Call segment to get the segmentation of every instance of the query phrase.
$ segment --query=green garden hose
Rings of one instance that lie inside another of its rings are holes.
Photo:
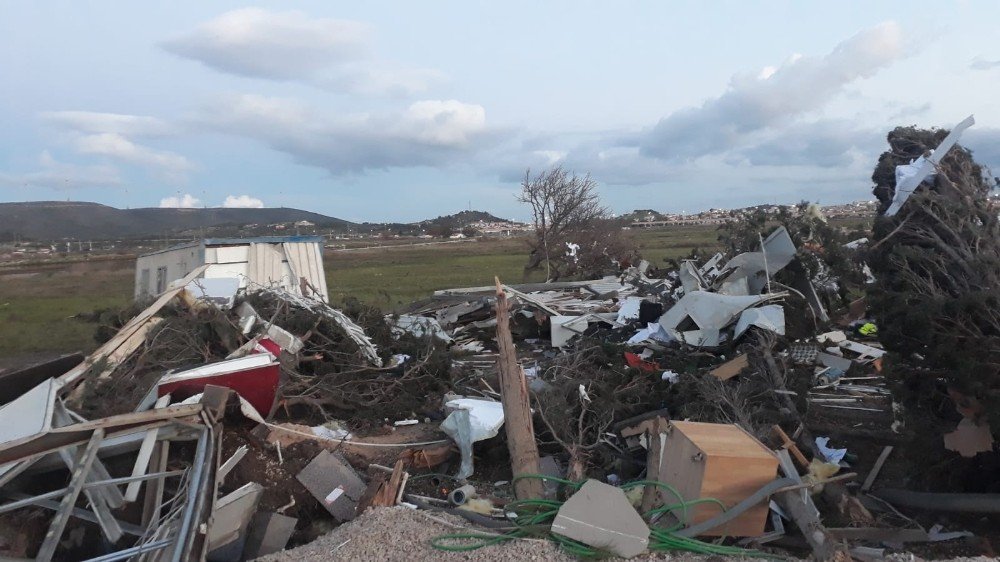
[[[433,548],[444,551],[459,552],[470,551],[507,541],[533,537],[550,539],[567,553],[582,558],[608,557],[608,552],[598,550],[574,540],[551,532],[551,524],[564,502],[547,499],[513,500],[506,505],[506,511],[517,515],[508,519],[517,528],[507,533],[498,535],[474,532],[447,534],[431,539],[430,543]],[[718,505],[723,512],[727,509],[721,502],[713,498],[704,498],[688,501],[672,486],[657,481],[633,481],[620,486],[623,490],[650,485],[665,489],[677,498],[677,503],[652,510],[644,515],[647,519],[663,513],[681,510],[679,525],[668,529],[654,527],[650,529],[649,550],[654,551],[686,551],[703,554],[775,558],[779,557],[758,551],[710,543],[677,535],[673,533],[687,524],[689,506],[710,503]],[[513,482],[523,479],[540,479],[555,482],[577,491],[584,483],[538,474],[517,476]]]

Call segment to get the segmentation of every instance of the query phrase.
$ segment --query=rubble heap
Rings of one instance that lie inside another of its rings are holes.
[[[338,309],[295,290],[253,286],[220,294],[200,283],[203,267],[176,282],[128,321],[89,357],[74,355],[2,376],[0,419],[0,533],[4,556],[40,559],[250,560],[309,543],[372,508],[414,509],[447,527],[422,546],[444,551],[495,550],[527,538],[545,538],[568,555],[631,557],[674,551],[736,556],[874,560],[907,548],[926,556],[989,553],[990,521],[999,510],[993,438],[978,401],[955,388],[938,396],[936,412],[903,406],[894,369],[914,369],[913,357],[896,357],[883,349],[863,296],[872,279],[862,241],[819,241],[801,224],[761,224],[742,251],[685,260],[665,271],[642,262],[604,279],[446,289],[389,316],[353,301]],[[806,216],[818,229],[824,219],[813,209]]]

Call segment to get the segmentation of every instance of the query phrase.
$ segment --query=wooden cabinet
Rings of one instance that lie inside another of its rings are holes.
[[[738,503],[776,478],[778,462],[775,454],[751,435],[735,425],[677,421],[671,421],[667,428],[659,476],[660,481],[675,487],[686,501],[704,498],[713,498],[720,501],[728,508]],[[755,536],[763,533],[768,513],[768,501],[764,500],[729,523],[706,532],[702,536],[733,536],[738,537]],[[717,504],[706,502],[687,509],[687,524],[692,525],[704,521],[720,513],[721,509]],[[677,503],[670,491],[663,491],[662,500],[666,505]],[[673,515],[682,520],[684,513],[677,509]]]

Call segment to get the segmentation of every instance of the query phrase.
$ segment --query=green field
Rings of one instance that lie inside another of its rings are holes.
[[[0,369],[11,358],[80,350],[89,351],[95,347],[93,336],[95,325],[72,317],[102,308],[123,306],[132,299],[134,278],[134,257],[121,257],[0,269]],[[494,276],[509,284],[544,280],[538,273],[525,277],[523,267],[526,260],[526,247],[520,239],[491,239],[451,244],[387,247],[328,252],[325,259],[331,300],[335,305],[347,297],[356,297],[389,312],[440,289],[492,284]],[[656,265],[662,265],[664,259],[684,256],[694,247],[710,248],[715,242],[715,227],[693,226],[665,229],[632,231],[644,256]]]

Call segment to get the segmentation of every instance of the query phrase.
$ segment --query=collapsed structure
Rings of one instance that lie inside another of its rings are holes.
[[[850,255],[860,280],[866,278],[862,242],[828,247],[773,224],[745,252],[681,261],[674,271],[655,270],[646,261],[605,279],[441,290],[390,316],[350,301],[342,311],[327,304],[326,290],[285,242],[206,241],[183,250],[205,253],[87,358],[76,355],[0,376],[4,391],[0,397],[0,536],[9,537],[4,555],[39,559],[250,560],[307,542],[371,508],[395,506],[457,514],[478,530],[434,538],[431,548],[468,550],[533,536],[546,536],[572,555],[633,557],[648,551],[682,550],[719,555],[875,560],[892,551],[952,544],[979,554],[992,526],[962,513],[994,514],[1000,510],[998,496],[933,489],[943,481],[914,476],[912,468],[928,454],[946,455],[953,468],[994,453],[991,429],[973,414],[975,401],[955,393],[956,423],[935,435],[912,435],[907,420],[919,415],[895,399],[886,373],[887,359],[865,305],[864,282],[856,287],[827,264],[832,253]],[[955,513],[944,529],[935,519],[941,510]],[[285,252],[264,268],[260,255]],[[211,285],[213,276],[245,281]]]

